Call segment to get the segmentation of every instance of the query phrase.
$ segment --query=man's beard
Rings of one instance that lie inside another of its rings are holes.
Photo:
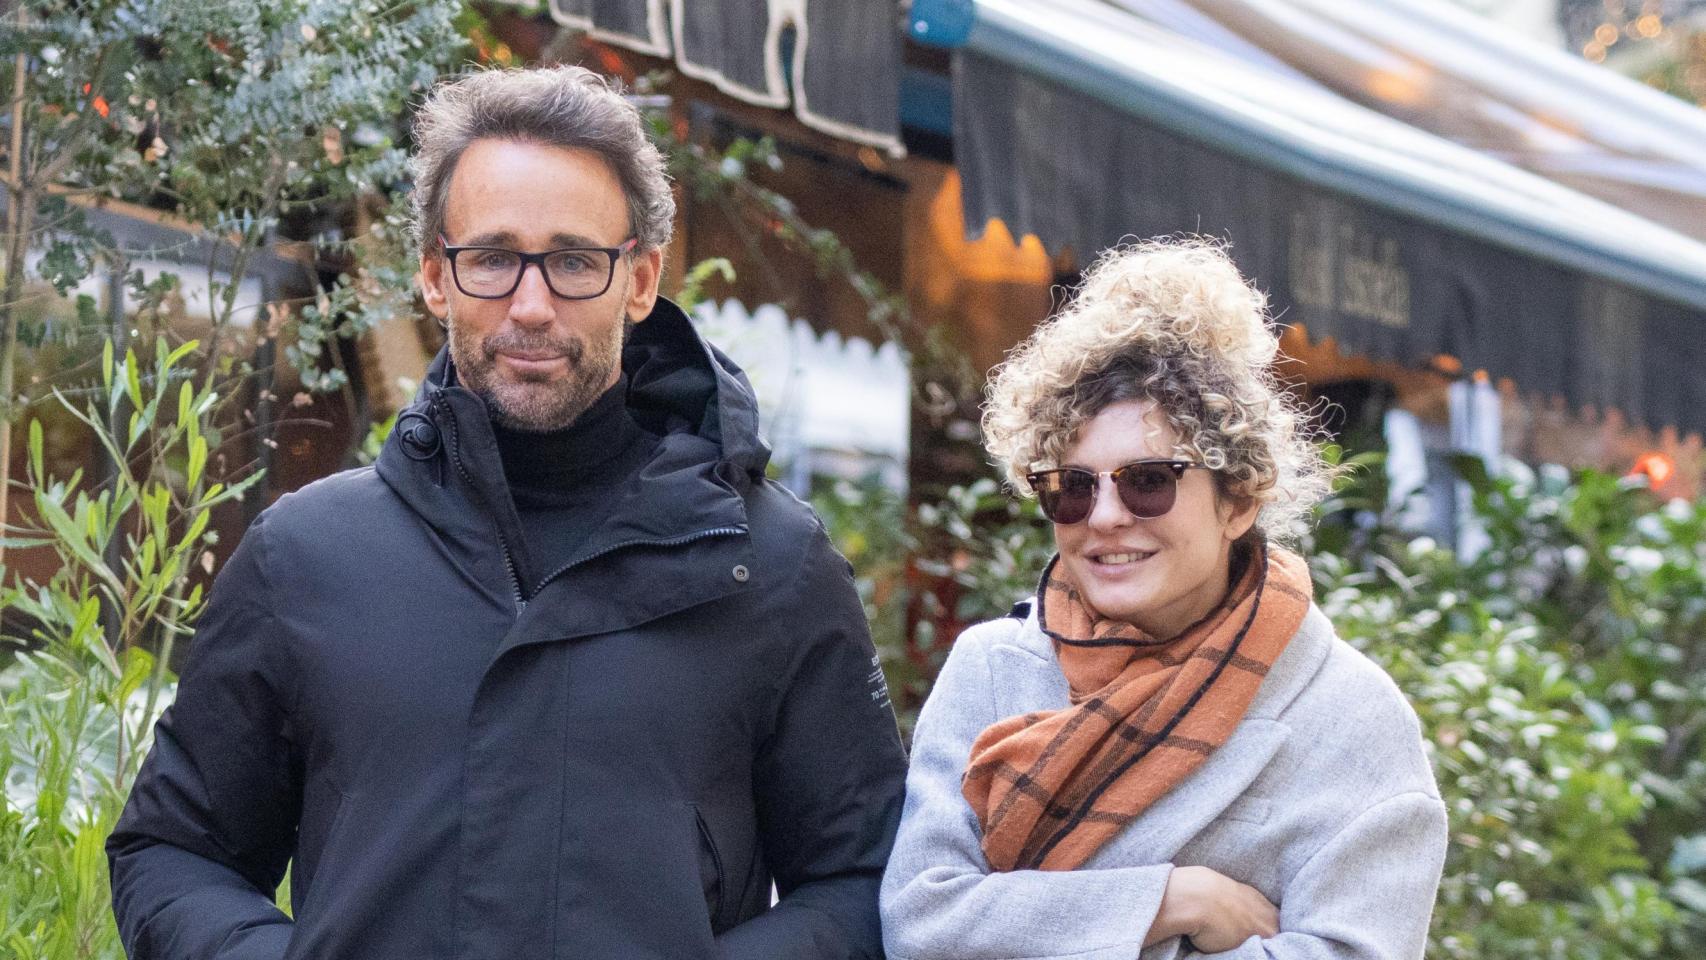
[[[620,363],[626,319],[619,313],[608,334],[590,342],[577,336],[510,329],[477,341],[452,317],[449,326],[450,352],[462,384],[483,399],[495,422],[510,429],[531,432],[545,432],[568,427],[606,391]],[[569,370],[562,377],[499,377],[496,368],[498,353],[507,351],[527,353],[544,352],[565,356]]]

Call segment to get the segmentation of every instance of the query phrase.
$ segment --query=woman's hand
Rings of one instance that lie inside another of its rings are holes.
[[[1207,867],[1185,866],[1174,868],[1167,883],[1160,908],[1144,942],[1145,947],[1176,936],[1187,936],[1196,950],[1207,954],[1231,950],[1252,936],[1267,938],[1279,933],[1277,907],[1254,888],[1231,879]]]

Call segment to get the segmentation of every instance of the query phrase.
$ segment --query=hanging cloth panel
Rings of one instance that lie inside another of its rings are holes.
[[[786,10],[768,0],[672,0],[672,18],[678,65],[684,75],[714,84],[722,91],[750,103],[774,108],[787,106],[789,98],[782,67],[780,40]]]
[[[795,58],[796,109],[803,122],[825,132],[899,153],[899,98],[902,51],[898,10],[893,0],[811,0],[805,3],[805,26]]]
[[[653,56],[668,57],[671,50],[666,25],[665,0],[550,0],[549,7],[552,18],[557,23],[587,32],[593,38]]]
[[[878,147],[897,155],[903,152],[899,135],[899,85],[901,54],[898,6],[891,0],[671,0],[677,64],[685,75],[714,84],[723,92],[753,104],[780,109],[792,102],[797,116],[806,125],[842,139]],[[794,34],[791,78],[784,67],[783,35],[790,27]]]

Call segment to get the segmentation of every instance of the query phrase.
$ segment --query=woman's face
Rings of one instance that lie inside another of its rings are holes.
[[[1173,508],[1160,517],[1139,519],[1124,507],[1109,477],[1101,477],[1093,509],[1087,519],[1074,525],[1053,525],[1061,565],[1097,614],[1129,623],[1157,639],[1171,639],[1217,606],[1227,591],[1231,545],[1251,527],[1258,509],[1254,503],[1240,510],[1221,503],[1209,470],[1193,468],[1182,472]],[[1060,465],[1102,473],[1138,460],[1176,458],[1177,435],[1151,400],[1129,400],[1108,406],[1078,430]]]

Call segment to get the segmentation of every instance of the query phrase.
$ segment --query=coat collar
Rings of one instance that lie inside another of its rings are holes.
[[[746,534],[745,494],[762,478],[770,452],[759,436],[757,402],[743,372],[699,335],[679,306],[661,298],[650,316],[630,329],[622,360],[629,384],[627,401],[630,414],[643,428],[661,436],[653,457],[626,486],[612,490],[608,517],[583,546],[580,560],[589,562],[640,544],[669,545]],[[531,598],[537,583],[520,583],[517,573],[532,581],[555,571],[526,572],[523,534],[506,484],[484,401],[460,384],[446,348],[435,358],[413,403],[402,411],[376,465],[381,478],[442,538],[447,558],[491,600],[521,607],[519,593]]]
[[[1246,714],[1248,718],[1276,720],[1305,688],[1327,660],[1336,634],[1330,622],[1316,604],[1311,604],[1302,624],[1270,669]],[[1027,616],[1012,640],[1013,644],[1059,668],[1053,639],[1041,627],[1038,617],[1039,606],[1033,599]]]

